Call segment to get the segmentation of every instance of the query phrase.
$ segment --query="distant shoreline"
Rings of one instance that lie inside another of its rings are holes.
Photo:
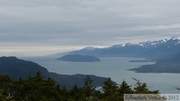
[[[151,60],[148,59],[144,60],[131,60],[128,62],[157,62],[155,60]]]

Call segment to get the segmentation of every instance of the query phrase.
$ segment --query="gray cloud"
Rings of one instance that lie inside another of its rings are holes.
[[[18,47],[26,53],[23,54],[30,54],[30,51],[25,51],[27,46],[32,47],[46,46],[46,48],[51,47],[57,51],[62,51],[63,48],[53,48],[56,47],[64,47],[64,50],[77,47],[90,46],[106,46],[114,44],[119,44],[129,42],[134,42],[136,43],[141,41],[154,40],[164,38],[168,38],[173,36],[180,37],[180,5],[179,7],[180,1],[178,0],[150,0],[152,1],[144,0],[50,0],[52,1],[46,0],[0,0],[0,44],[2,48],[4,47],[3,52],[7,52],[5,50],[11,49],[14,51],[16,51],[15,47]],[[42,51],[46,49],[43,47]],[[47,54],[52,52],[48,51]]]

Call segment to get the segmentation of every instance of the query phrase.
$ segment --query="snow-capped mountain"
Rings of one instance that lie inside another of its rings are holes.
[[[92,51],[98,48],[93,47],[89,46],[87,47],[86,47],[80,50]]]
[[[161,39],[163,40],[154,41],[140,42],[138,45],[145,48],[152,47],[157,47],[162,44],[168,41],[166,40],[168,39]]]
[[[124,44],[115,45],[108,47],[111,48],[119,48],[129,46],[138,46],[146,48],[152,47],[156,47],[162,44],[167,42],[169,40],[165,39],[161,39],[163,40],[153,41],[141,42],[137,44],[128,43]],[[173,40],[177,40],[177,38],[174,38],[173,36]],[[172,39],[172,38],[171,37],[171,39]],[[179,40],[180,39],[178,39],[178,40]]]
[[[165,39],[154,41],[141,42],[137,44],[133,44],[131,43],[115,45],[105,48],[101,48],[87,47],[80,50],[72,51],[67,54],[80,54],[87,55],[104,56],[119,57],[123,56],[124,57],[135,57],[152,58],[159,58],[163,57],[176,53],[180,51],[180,39],[173,37],[169,39]]]

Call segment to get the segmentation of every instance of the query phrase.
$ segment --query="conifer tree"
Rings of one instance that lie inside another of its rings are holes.
[[[104,86],[103,84],[102,89],[104,93],[104,95],[108,96],[112,96],[113,94],[114,93],[118,91],[118,88],[115,83],[112,82],[111,78],[109,78],[104,82]]]
[[[92,95],[93,95],[94,91],[95,91],[95,87],[92,85],[93,81],[90,77],[91,76],[86,76],[86,79],[85,77],[84,82],[83,91],[86,97],[88,97]]]
[[[139,94],[158,94],[159,92],[159,90],[150,91],[148,88],[146,83],[139,82],[141,81],[139,80],[138,80],[134,78],[133,78],[136,82],[136,84],[134,88],[134,93]]]
[[[82,94],[84,94],[80,91],[82,90],[76,86],[78,85],[76,85],[69,91],[71,100],[78,101],[82,98]]]
[[[123,96],[124,94],[128,94],[133,93],[133,92],[130,85],[129,86],[125,80],[122,80],[124,81],[120,84],[119,91],[120,95]]]

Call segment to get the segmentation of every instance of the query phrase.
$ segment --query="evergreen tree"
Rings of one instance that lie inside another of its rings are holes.
[[[119,91],[121,96],[123,96],[125,94],[129,94],[133,93],[133,92],[130,85],[129,86],[125,80],[122,80],[124,81],[120,84]]]
[[[13,82],[9,76],[5,75],[1,75],[0,78],[0,84],[1,96],[5,96],[6,98],[6,99],[10,100],[14,98],[15,94],[15,90],[14,92],[12,85],[13,86],[12,84]]]
[[[158,94],[159,92],[159,90],[150,91],[148,88],[146,83],[139,82],[141,81],[139,80],[138,80],[134,78],[133,78],[136,82],[136,84],[134,88],[134,93],[137,94]]]
[[[108,101],[117,101],[119,95],[118,88],[116,84],[112,82],[111,78],[108,78],[104,83],[103,87],[102,85],[102,90],[104,93],[103,94],[103,98]]]
[[[124,81],[120,84],[119,91],[120,96],[119,97],[120,101],[123,101],[124,97],[124,94],[132,94],[133,93],[133,89],[132,91],[130,84],[129,86],[125,80],[122,80]]]
[[[0,101],[6,101],[6,96],[3,95],[3,90],[0,90]]]
[[[34,81],[41,82],[42,81],[44,77],[42,75],[40,71],[38,71],[34,77],[33,76]]]
[[[83,94],[81,89],[76,86],[78,85],[76,85],[69,91],[70,95],[70,99],[74,101],[78,101],[82,98],[82,94]]]
[[[90,77],[91,76],[86,76],[86,79],[85,77],[84,82],[83,91],[86,97],[88,97],[92,95],[93,95],[94,91],[95,91],[95,87],[92,85],[93,81]]]

